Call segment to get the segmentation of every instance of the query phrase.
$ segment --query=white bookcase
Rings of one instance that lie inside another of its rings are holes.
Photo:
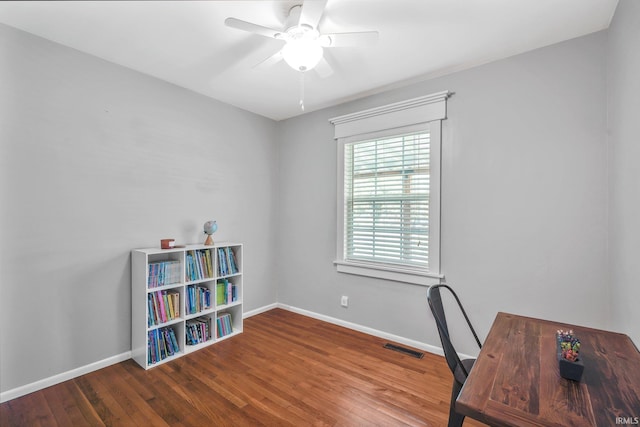
[[[143,368],[148,369],[241,333],[243,329],[242,288],[242,244],[232,243],[219,243],[214,246],[190,245],[181,248],[163,249],[158,248],[138,249],[132,251],[132,358]]]

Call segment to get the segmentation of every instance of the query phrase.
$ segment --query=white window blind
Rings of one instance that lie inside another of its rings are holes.
[[[430,136],[428,131],[420,132],[345,144],[344,184],[345,208],[344,252],[346,261],[370,261],[429,269],[429,238]]]

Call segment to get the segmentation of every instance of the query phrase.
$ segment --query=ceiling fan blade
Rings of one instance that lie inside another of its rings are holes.
[[[321,78],[325,78],[328,77],[333,74],[333,69],[329,63],[327,62],[326,58],[322,57],[320,61],[315,67],[314,69]]]
[[[318,24],[323,14],[327,1],[328,0],[305,0],[302,5],[302,8],[300,16],[299,25],[303,25],[304,24],[308,25],[314,29],[317,29]]]
[[[245,21],[234,18],[227,18],[225,21],[225,25],[229,27],[261,35],[267,37],[274,38],[278,38],[282,35],[281,31],[266,27],[255,24]]]
[[[279,50],[279,51],[257,64],[252,67],[255,69],[264,69],[272,66],[283,60],[282,50]]]
[[[371,46],[376,44],[380,34],[376,31],[367,31],[365,32],[357,32],[341,33],[325,34],[320,37],[321,43],[323,47],[352,47]]]

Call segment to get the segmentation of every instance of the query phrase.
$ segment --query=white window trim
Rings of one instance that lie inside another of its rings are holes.
[[[441,142],[441,121],[446,119],[446,100],[451,94],[448,90],[433,94],[333,118],[329,120],[335,127],[335,138],[338,144],[337,155],[337,243],[335,266],[339,272],[427,286],[438,282],[444,277],[441,273],[440,256],[440,196]],[[430,216],[429,242],[438,249],[429,253],[430,270],[387,264],[347,261],[344,257],[344,147],[347,142],[376,138],[425,129],[429,129],[431,145],[431,161],[430,212],[438,214]]]

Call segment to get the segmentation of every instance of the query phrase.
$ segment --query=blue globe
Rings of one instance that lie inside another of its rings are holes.
[[[217,231],[218,227],[216,222],[215,220],[213,221],[207,221],[204,225],[204,233],[208,235],[211,235]]]

